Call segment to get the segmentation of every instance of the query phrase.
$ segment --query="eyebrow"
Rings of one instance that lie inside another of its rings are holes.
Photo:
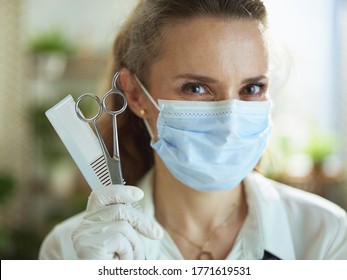
[[[259,75],[261,76],[258,76],[250,78],[244,79],[242,82],[242,84],[247,84],[260,81],[260,80],[264,79],[268,79],[268,77],[264,75]]]
[[[219,81],[215,79],[210,77],[200,75],[189,73],[183,73],[185,74],[180,74],[175,76],[174,79],[190,79],[198,81],[204,83],[216,83]]]
[[[200,75],[189,73],[183,73],[185,74],[180,74],[175,76],[174,79],[190,79],[198,81],[204,83],[217,83],[218,81],[219,80],[209,77]],[[268,77],[264,75],[260,75],[260,76],[253,77],[245,79],[242,82],[242,84],[246,84],[259,81],[260,80],[264,79],[268,79]]]

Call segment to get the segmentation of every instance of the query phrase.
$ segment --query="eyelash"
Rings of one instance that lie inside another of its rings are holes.
[[[247,98],[260,97],[261,97],[266,93],[267,85],[263,83],[251,83],[245,86],[240,90],[239,95]],[[259,93],[254,94],[250,93],[241,93],[248,88],[255,86],[259,87]]]
[[[266,94],[267,86],[267,84],[259,82],[260,83],[251,83],[244,86],[238,93],[242,100],[243,99],[247,100],[258,99],[262,97]],[[182,93],[187,94],[193,96],[204,97],[213,95],[213,93],[207,85],[199,82],[186,82],[188,83],[183,83],[180,88]],[[244,92],[254,86],[259,87],[259,92],[254,94],[250,93]],[[192,92],[192,87],[199,87],[203,88],[205,92],[204,93],[200,93]]]
[[[190,82],[182,84],[181,89],[182,92],[187,93],[191,95],[195,95],[202,96],[208,93],[212,94],[210,90],[206,84],[204,84],[197,82]],[[192,92],[190,89],[193,87],[202,87],[205,91],[207,93],[198,93]]]

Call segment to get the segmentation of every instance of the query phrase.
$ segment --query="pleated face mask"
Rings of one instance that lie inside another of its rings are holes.
[[[155,104],[160,111],[157,122],[158,139],[155,143],[152,139],[151,145],[173,175],[184,184],[198,191],[213,191],[226,190],[235,187],[253,170],[264,151],[271,131],[271,115],[272,101],[243,101],[232,99],[221,101],[183,101],[159,100],[159,106]]]

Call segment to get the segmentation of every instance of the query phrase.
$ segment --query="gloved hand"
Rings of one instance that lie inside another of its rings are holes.
[[[81,223],[72,234],[72,239],[77,255],[80,259],[120,259],[124,260],[141,259],[145,259],[145,254],[144,247],[140,238],[140,234],[151,239],[159,239],[163,237],[163,232],[160,226],[149,218],[138,209],[133,208],[130,204],[138,201],[143,198],[143,193],[141,189],[132,186],[116,185],[105,187],[101,187],[93,191],[89,197],[86,211]]]

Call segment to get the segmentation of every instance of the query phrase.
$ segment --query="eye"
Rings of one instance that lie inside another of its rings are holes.
[[[243,88],[242,88],[240,92],[240,96],[247,99],[257,99],[262,98],[266,91],[266,85],[262,83],[258,83],[256,84],[251,84],[247,85]]]
[[[207,94],[209,92],[205,85],[200,84],[196,83],[187,83],[183,85],[182,88],[181,88],[183,92],[187,92],[192,94],[201,95]]]

